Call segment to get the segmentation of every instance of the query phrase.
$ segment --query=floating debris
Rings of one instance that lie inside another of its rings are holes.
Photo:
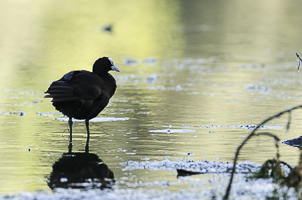
[[[11,111],[13,112],[5,113],[4,112],[0,113],[0,115],[16,115],[21,116],[21,117],[26,115],[27,114],[23,111]]]
[[[177,169],[177,176],[188,176],[192,175],[203,174],[200,172],[190,171],[181,169]]]
[[[15,112],[10,112],[10,114],[15,115],[21,116],[25,116],[27,114],[23,111],[19,111]]]
[[[256,125],[247,125],[249,124],[245,125],[233,126],[232,125],[230,126],[226,126],[226,128],[234,128],[245,129],[252,130],[256,128],[258,126]],[[285,127],[281,126],[275,126],[263,125],[258,128],[259,129],[282,129]]]
[[[281,143],[291,146],[299,148],[301,144],[302,136],[300,136],[300,137],[284,141],[281,142]]]

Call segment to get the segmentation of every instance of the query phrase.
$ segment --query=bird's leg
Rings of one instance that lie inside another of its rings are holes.
[[[72,149],[72,124],[73,126],[72,118],[69,118],[69,122],[68,120],[70,130],[70,134],[69,147],[68,146],[70,153]]]
[[[69,143],[68,148],[68,152],[71,153],[72,151],[72,143]]]
[[[89,120],[87,119],[86,118],[85,122],[87,134],[87,138],[86,142],[85,151],[87,153],[89,153],[89,141],[90,137],[89,124]]]
[[[85,149],[85,153],[89,153],[89,137],[87,137],[87,139]]]

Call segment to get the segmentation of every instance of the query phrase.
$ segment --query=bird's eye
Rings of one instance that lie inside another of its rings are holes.
[[[109,56],[108,59],[112,66],[113,64],[114,66],[114,62],[113,61]]]

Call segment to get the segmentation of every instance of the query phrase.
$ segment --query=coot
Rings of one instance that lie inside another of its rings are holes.
[[[113,76],[107,72],[111,70],[119,72],[119,69],[114,64],[112,59],[108,57],[102,57],[95,61],[93,68],[93,72],[91,72],[84,70],[71,71],[66,74],[60,79],[53,82],[45,93],[47,93],[46,98],[53,98],[52,101],[53,106],[69,118],[70,136],[70,144],[72,141],[72,118],[79,119],[85,119],[87,134],[88,139],[90,134],[89,129],[89,120],[95,117],[106,107],[109,102],[109,100],[114,94],[116,90],[116,82]]]

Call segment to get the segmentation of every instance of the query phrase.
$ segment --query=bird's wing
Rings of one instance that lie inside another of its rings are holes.
[[[82,99],[83,100],[93,100],[97,98],[101,95],[102,91],[102,79],[99,78],[99,76],[91,72],[85,71],[72,71],[66,74],[59,80],[53,82],[45,93],[49,93],[44,98],[53,98],[52,102],[60,102],[76,100]]]
[[[49,93],[46,95],[45,94],[45,98],[53,98],[52,102],[60,102],[76,100],[81,99],[77,96],[76,96],[73,94],[74,88],[67,83],[66,81],[59,80],[53,82],[45,93]]]

